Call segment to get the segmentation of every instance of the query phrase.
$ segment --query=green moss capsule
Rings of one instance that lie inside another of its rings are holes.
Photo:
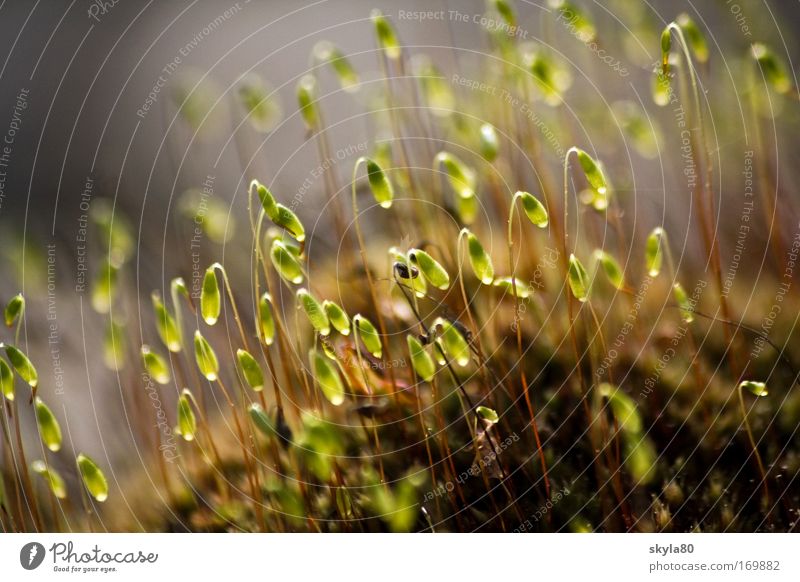
[[[371,322],[362,315],[358,314],[353,318],[353,323],[355,324],[358,334],[367,350],[376,358],[382,358],[382,347],[379,334],[377,330]]]
[[[345,336],[349,335],[351,327],[350,320],[346,313],[339,305],[332,301],[328,300],[323,300],[323,308],[326,315],[332,326],[341,334]]]
[[[22,351],[15,347],[10,345],[6,345],[5,349],[8,359],[18,375],[32,388],[38,387],[38,374],[36,369],[30,360]]]
[[[158,383],[164,385],[168,384],[171,378],[170,369],[165,359],[151,349],[149,345],[146,344],[141,346],[141,353],[145,370],[152,379]]]
[[[589,280],[587,272],[577,257],[572,253],[569,258],[568,275],[568,282],[573,295],[579,302],[584,302],[588,299],[589,287]]]
[[[0,358],[0,390],[7,401],[13,401],[15,397],[14,378],[14,374],[11,368],[4,359]]]
[[[514,195],[514,200],[519,199],[522,203],[523,209],[526,215],[532,224],[540,228],[544,228],[548,226],[549,219],[547,211],[543,204],[535,197],[531,193],[520,191]]]
[[[12,327],[17,320],[21,317],[24,312],[25,305],[25,301],[22,294],[18,294],[11,298],[7,304],[4,311],[4,318],[6,326]]]
[[[344,55],[340,49],[332,43],[327,41],[321,41],[313,48],[313,53],[318,62],[329,64],[333,70],[343,90],[350,92],[358,91],[360,79],[358,74],[350,62]]]
[[[169,351],[176,353],[181,351],[182,347],[182,335],[178,326],[175,320],[167,310],[163,302],[158,294],[155,292],[151,295],[154,310],[157,330],[160,338]]]
[[[679,282],[675,282],[673,286],[673,296],[679,308],[682,318],[685,323],[692,323],[694,320],[694,309],[685,290]]]
[[[201,314],[206,324],[213,326],[217,321],[219,317],[221,309],[221,295],[215,267],[213,264],[205,272],[202,284],[200,301],[201,305]]]
[[[248,386],[254,391],[259,392],[263,390],[265,382],[263,373],[261,367],[252,355],[244,349],[237,349],[237,361],[239,369]]]
[[[329,402],[335,406],[340,406],[344,401],[344,386],[337,370],[331,362],[317,351],[313,349],[309,351],[309,358],[314,376],[323,394]]]
[[[46,465],[44,461],[40,460],[36,460],[31,463],[31,468],[33,472],[39,475],[45,480],[54,496],[59,499],[65,499],[67,496],[67,491],[65,481],[56,470]]]
[[[401,48],[395,31],[392,25],[380,10],[374,9],[371,14],[371,18],[374,25],[379,47],[382,49],[387,57],[392,60],[396,60],[400,58],[401,54]]]
[[[289,251],[284,243],[276,239],[273,241],[270,255],[273,265],[280,276],[288,282],[295,284],[299,284],[303,282],[304,278],[302,267],[294,254]]]
[[[622,270],[619,264],[614,257],[604,251],[597,249],[594,253],[594,257],[601,267],[608,280],[611,285],[620,290],[625,288],[624,278]]]
[[[460,366],[467,366],[470,360],[470,350],[468,342],[456,326],[450,322],[441,318],[436,319],[434,326],[441,329],[441,333],[437,341],[449,358],[453,360]]]
[[[427,382],[431,381],[435,375],[436,371],[436,365],[433,359],[418,339],[412,335],[407,335],[407,342],[413,369],[418,376],[423,380]]]
[[[203,337],[199,331],[196,331],[194,337],[195,359],[200,371],[207,380],[214,381],[218,378],[219,367],[218,360],[214,351],[207,340]]]
[[[99,502],[104,502],[108,497],[109,490],[106,478],[102,471],[98,466],[91,458],[81,452],[76,458],[76,462],[84,485],[92,497]]]
[[[434,259],[426,252],[419,249],[411,249],[408,254],[409,259],[412,265],[418,267],[420,272],[430,284],[442,290],[449,289],[450,281],[449,275],[442,265]]]
[[[467,236],[468,253],[472,269],[476,277],[485,285],[491,284],[494,278],[494,267],[490,256],[485,250],[483,246],[478,239],[472,232],[465,228],[461,232]]]
[[[756,381],[744,381],[739,384],[739,389],[746,389],[752,394],[759,397],[768,396],[768,390],[767,386],[764,382]]]
[[[657,227],[651,232],[646,241],[645,252],[645,262],[649,277],[654,277],[658,276],[661,270],[663,261],[663,251],[662,246],[664,243],[665,233],[661,227]]]
[[[323,307],[306,289],[299,289],[296,295],[313,328],[322,336],[326,336],[330,334],[330,323]]]
[[[275,324],[272,311],[272,303],[270,293],[264,293],[259,300],[259,315],[258,326],[261,340],[268,346],[273,343],[275,334]]]
[[[387,209],[391,207],[394,196],[393,186],[387,176],[380,166],[374,161],[370,159],[365,160],[368,176],[369,183],[374,198],[381,207]]]
[[[319,114],[317,108],[317,86],[316,79],[311,75],[305,75],[300,80],[297,86],[296,92],[300,112],[306,126],[310,130],[316,128],[319,122]]]
[[[36,419],[41,439],[47,448],[54,452],[60,451],[62,443],[62,434],[60,426],[56,418],[52,412],[42,400],[38,396],[35,400]]]

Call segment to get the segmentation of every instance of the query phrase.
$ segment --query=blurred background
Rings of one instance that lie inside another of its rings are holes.
[[[311,50],[321,40],[333,41],[348,57],[362,78],[359,92],[342,92],[329,69],[319,70],[319,91],[338,185],[348,186],[355,158],[373,150],[391,129],[373,101],[383,80],[369,16],[375,7],[391,18],[410,54],[427,53],[452,88],[457,110],[462,96],[475,93],[454,78],[478,79],[478,70],[498,66],[484,55],[488,42],[484,0],[449,1],[383,0],[259,1],[13,0],[0,3],[0,132],[4,135],[0,208],[0,296],[4,300],[22,290],[30,303],[23,343],[40,366],[41,388],[63,416],[72,447],[112,458],[130,444],[120,377],[136,378],[136,366],[111,372],[96,339],[104,334],[106,316],[92,308],[88,284],[101,267],[103,215],[119,216],[132,233],[123,283],[133,290],[122,314],[131,346],[138,346],[150,318],[150,290],[167,294],[170,277],[180,274],[190,283],[195,268],[221,259],[234,277],[246,278],[249,267],[246,187],[254,176],[270,186],[276,198],[295,209],[323,247],[336,245],[326,214],[325,184],[316,140],[310,140],[296,106],[295,85],[315,66]],[[532,103],[535,114],[570,129],[560,146],[581,145],[610,161],[607,169],[637,232],[665,224],[680,255],[690,265],[701,249],[691,222],[673,112],[653,105],[649,90],[662,27],[682,11],[690,13],[708,36],[710,58],[704,69],[704,95],[712,105],[707,124],[713,149],[723,260],[728,261],[734,248],[745,178],[746,154],[755,140],[746,104],[750,42],[763,39],[795,70],[799,3],[789,1],[725,0],[581,1],[598,28],[598,47],[618,65],[617,71],[594,55],[555,18],[546,1],[517,1],[520,41],[551,44],[572,75],[568,106]],[[770,196],[778,202],[776,215],[786,233],[795,231],[786,211],[796,204],[799,157],[794,112],[776,126],[767,116],[759,122],[776,180]],[[634,151],[620,128],[613,104],[624,100],[639,104],[656,137],[650,151]],[[272,99],[259,120],[246,119],[241,97],[247,87]],[[758,269],[768,254],[762,235],[748,238],[749,260]],[[536,190],[535,175],[515,176],[508,188]],[[560,159],[556,145],[544,154],[558,176]],[[412,150],[413,163],[430,168],[426,149]],[[193,219],[200,212],[205,218],[202,234],[196,238]],[[781,111],[785,104],[773,94],[766,110]],[[751,284],[744,275],[735,281],[742,289]]]

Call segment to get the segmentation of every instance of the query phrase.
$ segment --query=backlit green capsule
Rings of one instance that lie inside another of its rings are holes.
[[[254,179],[251,183],[251,189],[255,187],[258,198],[267,217],[272,220],[276,213],[276,208],[277,202],[269,189],[258,181]]]
[[[621,267],[614,257],[604,251],[597,249],[594,253],[594,257],[600,265],[611,285],[620,290],[625,287],[624,279]]]
[[[306,125],[309,130],[316,128],[319,121],[319,116],[316,103],[317,97],[317,86],[316,79],[311,75],[305,75],[299,82],[296,89],[297,97],[300,113]]]
[[[254,426],[265,436],[272,437],[275,435],[275,429],[272,421],[266,412],[262,409],[260,405],[256,403],[252,403],[248,408],[248,413]]]
[[[587,153],[583,150],[576,148],[577,157],[587,179],[591,186],[601,194],[607,192],[607,183],[604,175],[598,163]]]
[[[568,280],[571,291],[574,297],[581,302],[585,302],[588,298],[589,282],[588,274],[578,258],[572,253],[569,258],[568,275]]]
[[[275,325],[272,310],[272,306],[271,297],[268,293],[264,293],[259,300],[259,324],[260,338],[268,346],[273,343],[275,334]]]
[[[450,82],[426,55],[418,54],[413,57],[412,66],[415,76],[419,83],[428,108],[433,115],[440,117],[448,117],[452,115],[455,107],[455,99]]]
[[[309,358],[314,376],[321,390],[328,401],[335,406],[341,405],[344,401],[345,390],[338,372],[332,363],[324,356],[312,348],[309,352]]]
[[[306,314],[313,328],[323,336],[330,335],[330,323],[325,311],[320,303],[305,289],[299,289],[296,294],[297,298]]]
[[[127,352],[127,336],[124,324],[117,319],[111,319],[107,324],[103,343],[104,351],[104,361],[106,366],[111,370],[119,371],[125,367]]]
[[[332,326],[341,334],[345,336],[349,335],[351,326],[350,324],[350,320],[346,313],[339,305],[334,302],[326,299],[323,303],[323,308]]]
[[[492,162],[496,159],[499,151],[499,141],[496,130],[491,124],[486,123],[481,125],[479,132],[480,134],[480,150],[482,155],[487,161]]]
[[[503,292],[521,299],[526,299],[532,295],[532,289],[520,279],[517,277],[513,279],[510,277],[499,277],[494,280],[493,285],[503,290]]]
[[[201,314],[206,324],[213,326],[217,321],[219,317],[221,309],[221,295],[215,267],[213,264],[205,272],[202,284],[200,301],[201,305]]]
[[[471,198],[475,196],[475,172],[455,156],[447,152],[440,152],[436,157],[436,161],[443,166],[449,182],[454,191],[462,198]]]
[[[753,43],[751,47],[753,57],[755,58],[766,80],[778,94],[783,94],[788,93],[792,88],[793,84],[785,66],[769,48],[762,43]]]
[[[669,57],[671,49],[671,31],[669,26],[662,31],[661,36],[661,44],[662,66],[662,71],[666,72],[668,71]]]
[[[660,227],[656,227],[651,233],[646,240],[645,255],[645,262],[649,277],[655,277],[659,275],[663,261],[663,251],[662,246],[664,243],[664,230]]]
[[[31,468],[33,472],[41,476],[47,483],[54,496],[59,499],[65,499],[67,496],[67,490],[64,480],[56,470],[48,467],[42,460],[36,460],[31,463]]]
[[[371,18],[375,27],[376,34],[380,48],[382,48],[387,57],[392,60],[396,60],[400,58],[401,54],[401,48],[397,36],[393,27],[386,17],[382,13],[380,10],[374,9],[371,14]]]
[[[196,331],[194,337],[194,345],[196,362],[200,371],[207,380],[214,381],[218,378],[219,367],[218,360],[214,351],[207,340],[203,337],[199,331]]]
[[[14,381],[14,375],[12,369],[4,359],[0,358],[0,390],[5,398],[10,401],[13,401],[15,396]]]
[[[607,398],[610,406],[618,425],[621,430],[634,434],[640,434],[644,428],[644,424],[641,416],[638,411],[635,401],[627,394],[619,388],[609,383],[604,383],[597,387],[599,394]]]
[[[479,417],[491,424],[496,424],[499,420],[499,416],[496,411],[490,408],[483,406],[479,406],[476,408],[476,412]]]
[[[330,64],[343,90],[350,92],[354,92],[358,90],[360,81],[357,73],[348,59],[343,54],[339,48],[327,41],[322,41],[316,44],[313,51],[315,57],[319,62]]]
[[[682,319],[686,323],[690,323],[695,320],[693,314],[694,310],[686,292],[680,283],[676,282],[673,286],[673,296],[679,307]]]
[[[91,302],[93,309],[99,313],[108,313],[116,296],[118,276],[118,267],[113,264],[110,260],[106,259],[100,268],[99,272],[93,283],[91,291]]]
[[[463,224],[468,225],[473,224],[477,216],[479,208],[477,197],[473,195],[469,197],[456,196],[456,211],[459,218]]]
[[[295,240],[302,243],[306,237],[304,228],[300,220],[292,210],[280,203],[276,203],[274,210],[274,214],[269,218],[278,226],[285,229]]]
[[[415,373],[426,382],[430,382],[436,374],[436,366],[433,359],[418,339],[412,335],[407,335],[407,342],[411,360]]]
[[[393,188],[391,183],[385,173],[377,163],[370,159],[365,159],[366,163],[368,178],[373,196],[378,204],[383,208],[387,209],[391,206],[394,196]]]
[[[483,284],[487,285],[491,284],[494,278],[494,270],[491,258],[475,235],[467,229],[463,229],[461,233],[466,234],[469,258],[472,269],[475,275]]]
[[[670,78],[669,73],[666,73],[660,68],[653,73],[651,89],[654,102],[659,106],[663,107],[669,104],[672,93]]]
[[[5,308],[4,313],[5,326],[12,327],[17,320],[23,314],[25,306],[25,301],[22,294],[18,294],[10,299]]]
[[[434,286],[442,290],[449,289],[450,281],[449,275],[442,265],[430,256],[427,252],[417,249],[411,249],[408,254],[409,259],[412,265],[417,267],[426,280]]]
[[[259,76],[254,73],[249,73],[239,86],[237,92],[239,100],[247,114],[247,121],[255,130],[264,133],[273,130],[282,116],[282,110],[276,94],[268,84]]]
[[[164,385],[169,383],[171,378],[170,369],[164,358],[152,350],[148,344],[141,347],[141,351],[144,367],[149,376],[158,383]]]
[[[491,4],[504,20],[506,24],[510,27],[516,26],[516,17],[510,3],[506,0],[491,0]]]
[[[104,502],[108,497],[108,484],[105,476],[96,463],[88,456],[81,453],[76,457],[76,462],[83,482],[86,488],[93,498],[99,502]]]
[[[57,420],[50,409],[38,396],[35,400],[35,407],[37,424],[42,442],[53,452],[60,450],[62,442],[62,434],[60,426]]]
[[[376,358],[382,358],[382,347],[378,331],[370,321],[358,313],[353,319],[353,323],[355,324],[358,334],[367,350]]]
[[[535,197],[531,193],[520,191],[515,194],[514,198],[521,200],[524,212],[532,224],[540,228],[544,228],[548,226],[549,219],[547,211],[543,204]]]
[[[625,466],[637,484],[642,485],[651,483],[655,477],[656,471],[657,452],[651,440],[645,434],[639,434],[623,433]]]
[[[252,355],[244,349],[237,349],[237,362],[241,373],[249,387],[256,392],[262,391],[264,387],[264,376],[261,367]]]
[[[188,389],[184,389],[181,394],[178,400],[177,411],[177,431],[184,440],[192,442],[195,438],[197,430],[197,423],[195,414],[192,408],[191,398],[191,394]]]
[[[764,382],[754,381],[742,381],[739,386],[740,389],[746,389],[754,395],[759,397],[768,396],[768,388]]]
[[[174,352],[180,352],[182,348],[182,336],[174,318],[167,310],[163,302],[158,294],[155,291],[151,296],[154,309],[157,330],[160,338],[169,351]]]
[[[438,317],[435,323],[435,327],[441,327],[442,332],[437,341],[449,358],[456,361],[459,366],[467,366],[470,360],[470,349],[467,341],[455,325],[448,321]]]
[[[680,27],[698,62],[704,63],[708,60],[709,54],[707,43],[705,37],[693,19],[687,13],[682,13],[677,17],[676,22]]]
[[[7,357],[18,375],[32,388],[36,388],[38,384],[38,374],[35,367],[26,355],[22,351],[15,347],[7,344],[5,347]]]
[[[299,284],[303,282],[304,278],[302,268],[295,255],[290,252],[285,244],[277,239],[273,241],[270,254],[271,260],[279,275],[286,281],[295,284]]]

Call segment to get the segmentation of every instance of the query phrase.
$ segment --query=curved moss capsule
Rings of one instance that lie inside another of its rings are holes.
[[[185,441],[192,441],[195,439],[197,428],[196,416],[192,408],[191,398],[191,394],[188,389],[184,389],[181,394],[178,400],[177,411],[177,432]]]
[[[540,228],[544,228],[548,226],[549,219],[547,211],[543,204],[535,197],[531,193],[520,191],[515,194],[514,198],[521,200],[524,212],[532,224]]]
[[[260,337],[268,347],[273,343],[275,334],[275,325],[272,310],[271,296],[267,293],[264,293],[259,300],[259,327]]]
[[[91,458],[81,452],[76,458],[76,462],[84,485],[93,498],[99,502],[104,502],[108,497],[108,484],[105,476],[99,467]]]
[[[476,408],[476,412],[479,417],[491,424],[495,424],[499,421],[499,417],[496,411],[490,408],[483,406],[479,406]]]
[[[346,313],[339,305],[332,301],[328,300],[323,300],[323,308],[326,315],[332,326],[341,334],[345,336],[350,335],[350,320]]]
[[[330,323],[325,311],[320,303],[305,289],[299,289],[296,295],[311,324],[315,330],[323,336],[330,335]]]
[[[682,13],[676,18],[676,22],[683,32],[698,62],[705,63],[709,57],[709,53],[707,43],[704,35],[695,22],[687,13]]]
[[[408,254],[409,259],[412,264],[417,267],[426,280],[434,286],[442,290],[449,289],[450,281],[449,275],[442,265],[434,259],[426,252],[419,249],[411,249]]]
[[[304,227],[299,219],[293,211],[282,204],[278,203],[275,205],[274,214],[270,218],[276,225],[284,229],[296,240],[302,244],[306,237]]]
[[[355,324],[358,334],[367,350],[376,358],[382,358],[382,346],[378,332],[372,323],[367,319],[358,313],[353,319],[353,323]]]
[[[622,270],[618,262],[611,255],[600,249],[594,251],[594,257],[599,264],[610,283],[617,289],[624,289],[625,285]]]
[[[343,90],[350,92],[354,92],[358,90],[360,80],[358,74],[339,48],[329,41],[320,41],[313,47],[313,53],[318,62],[329,64],[333,70]]]
[[[500,15],[508,26],[512,27],[516,26],[516,17],[510,3],[506,0],[491,0],[491,4]]]
[[[449,358],[456,361],[459,366],[467,366],[470,360],[470,349],[467,341],[455,325],[448,321],[438,317],[435,322],[434,326],[441,329],[441,333],[437,341]]]
[[[25,301],[22,294],[18,294],[11,298],[7,304],[4,311],[4,318],[6,326],[12,327],[17,320],[24,313]]]
[[[477,197],[473,195],[469,197],[456,196],[456,213],[463,224],[468,225],[473,224],[477,216],[479,208]]]
[[[658,68],[653,75],[651,88],[653,100],[656,105],[663,107],[670,103],[672,92],[670,78],[669,74]]]
[[[658,456],[655,447],[650,439],[646,435],[642,434],[623,433],[625,466],[637,484],[642,485],[648,484],[652,482],[656,474],[656,462]]]
[[[42,400],[38,396],[35,400],[35,407],[37,424],[42,442],[53,452],[60,450],[62,442],[62,434],[60,426],[56,418],[52,412]]]
[[[205,270],[202,286],[200,302],[201,304],[201,314],[206,324],[213,326],[217,321],[219,317],[221,309],[221,295],[215,267],[214,264]]]
[[[295,284],[303,283],[304,277],[301,265],[293,253],[289,251],[284,243],[276,239],[273,241],[270,254],[273,265],[280,276],[286,281]]]
[[[275,434],[275,429],[273,423],[268,414],[264,411],[260,405],[256,403],[251,403],[248,408],[248,413],[254,426],[266,437],[273,437]]]
[[[321,390],[328,401],[335,406],[341,405],[344,401],[345,390],[338,372],[334,365],[324,356],[317,351],[313,349],[309,351],[309,358],[315,379],[319,385]]]
[[[380,10],[375,9],[371,13],[371,18],[374,25],[379,46],[390,60],[396,60],[400,58],[401,54],[401,48],[396,34],[394,28]]]
[[[127,337],[125,325],[117,319],[110,319],[106,328],[104,340],[104,357],[105,365],[111,370],[119,371],[125,368],[127,352]]]
[[[693,314],[694,310],[686,292],[680,283],[676,282],[673,286],[673,296],[680,310],[681,316],[685,323],[690,323],[694,321],[694,316]]]
[[[251,183],[251,189],[255,186],[258,198],[267,217],[272,220],[276,213],[276,208],[277,202],[269,189],[258,181],[255,178]]]
[[[317,109],[317,82],[313,75],[305,75],[300,80],[296,89],[296,93],[300,112],[308,130],[314,129],[318,125],[319,119],[319,115]]]
[[[167,310],[163,302],[158,294],[154,292],[151,297],[155,314],[156,325],[159,336],[165,346],[170,351],[176,353],[181,351],[182,347],[182,336],[175,320]]]
[[[370,159],[365,160],[370,187],[374,198],[381,207],[387,209],[391,207],[394,196],[393,188],[391,183],[382,168],[374,161]]]
[[[31,463],[31,468],[33,472],[39,475],[47,482],[48,486],[55,497],[59,499],[65,499],[67,496],[67,491],[65,483],[60,474],[54,469],[49,467],[41,460],[36,460]]]
[[[661,46],[662,65],[662,69],[665,73],[668,71],[669,59],[671,48],[671,31],[669,27],[667,27],[662,30],[660,42]]]
[[[419,271],[416,266],[411,266],[407,256],[399,251],[396,247],[389,248],[389,253],[394,262],[393,270],[397,277],[405,285],[412,288],[415,294],[418,298],[424,298],[427,294],[427,283],[424,277],[419,276]]]
[[[479,135],[480,133],[480,150],[482,155],[487,161],[492,162],[496,160],[499,150],[499,141],[495,127],[488,123],[485,123],[480,126]]]
[[[600,166],[591,156],[583,150],[576,148],[576,153],[580,164],[587,179],[591,186],[601,194],[604,194],[607,190],[607,182]]]
[[[218,378],[219,367],[218,360],[214,351],[207,340],[203,337],[199,331],[196,331],[194,337],[194,345],[196,362],[200,371],[207,380],[214,381]]]
[[[472,232],[465,228],[461,232],[466,234],[468,251],[471,267],[476,277],[485,285],[491,284],[494,278],[494,270],[491,258],[478,239]]]
[[[589,280],[587,272],[577,257],[572,253],[569,258],[568,275],[568,280],[571,291],[574,297],[580,302],[584,302],[588,299],[589,285]]]
[[[436,365],[433,359],[418,339],[412,335],[407,335],[407,342],[413,369],[418,376],[426,382],[430,382],[436,374]]]
[[[412,66],[414,74],[419,83],[427,105],[431,113],[438,117],[448,117],[452,115],[455,107],[455,99],[450,82],[425,54],[418,54],[413,57]]]
[[[99,313],[108,313],[116,296],[118,276],[118,267],[112,263],[111,259],[105,259],[101,267],[98,274],[93,283],[91,291],[91,302],[93,309]]]
[[[493,285],[503,290],[503,292],[521,299],[526,299],[532,295],[532,289],[520,279],[517,276],[513,281],[511,277],[499,277],[494,280]]]
[[[609,405],[620,429],[633,434],[638,434],[642,433],[644,426],[642,418],[638,411],[635,401],[626,393],[614,385],[607,383],[603,383],[597,388],[600,394],[608,399]]]
[[[0,358],[0,390],[5,398],[10,401],[13,401],[15,396],[14,381],[14,374],[11,368],[4,359]]]
[[[10,345],[6,345],[5,349],[8,359],[18,375],[32,388],[36,388],[38,384],[38,374],[35,367],[26,355],[22,351],[15,347]]]
[[[754,381],[744,381],[740,383],[739,388],[748,390],[751,393],[756,396],[761,397],[768,395],[768,388],[764,382]]]
[[[263,373],[261,367],[252,355],[244,349],[237,349],[237,362],[241,373],[249,387],[254,391],[259,392],[263,390],[265,382]]]
[[[769,48],[762,43],[753,43],[751,47],[752,55],[757,62],[766,80],[778,94],[783,94],[788,93],[792,88],[792,82],[785,66]]]
[[[257,132],[266,133],[273,130],[282,116],[282,109],[276,93],[259,75],[250,72],[238,87],[237,92],[238,99],[247,115],[246,120]]]
[[[654,277],[658,276],[661,270],[663,261],[663,251],[662,246],[664,243],[664,232],[661,227],[657,227],[651,232],[646,241],[645,252],[645,261],[649,276]]]
[[[436,162],[443,166],[449,182],[454,191],[462,198],[473,198],[475,195],[475,172],[455,156],[447,152],[440,152],[436,157]]]
[[[149,345],[145,344],[141,348],[143,363],[145,370],[150,377],[158,383],[164,385],[169,383],[171,378],[170,369],[165,359],[157,353],[153,352]]]

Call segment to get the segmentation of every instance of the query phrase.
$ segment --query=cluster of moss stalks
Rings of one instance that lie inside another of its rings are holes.
[[[752,343],[776,347],[764,334],[738,321],[735,302],[722,291],[720,248],[713,235],[714,197],[696,64],[710,58],[702,33],[686,14],[664,29],[651,92],[657,105],[686,102],[692,131],[691,153],[703,176],[691,191],[709,281],[691,282],[677,269],[666,231],[656,224],[637,234],[625,222],[624,204],[603,161],[579,146],[560,153],[563,184],[552,169],[552,154],[530,119],[521,121],[508,103],[476,94],[457,102],[452,87],[428,57],[408,55],[387,17],[372,13],[385,89],[377,109],[392,135],[354,163],[351,187],[341,196],[333,169],[326,174],[326,218],[340,248],[317,250],[300,217],[257,179],[247,189],[251,254],[226,266],[215,262],[204,273],[198,302],[179,276],[165,293],[152,293],[153,314],[140,343],[132,346],[123,320],[111,316],[123,309],[124,275],[134,244],[124,220],[99,204],[93,213],[105,251],[95,277],[91,304],[109,318],[103,351],[110,368],[142,367],[144,382],[167,411],[152,408],[140,382],[123,382],[149,472],[120,478],[110,492],[102,466],[80,453],[74,469],[54,456],[62,446],[59,421],[37,393],[37,370],[15,342],[5,344],[0,369],[4,398],[4,468],[0,501],[4,530],[111,528],[183,531],[724,531],[791,530],[797,521],[798,489],[791,486],[800,468],[795,435],[799,403],[790,355],[769,349],[745,367]],[[496,63],[481,78],[546,111],[559,111],[568,97],[570,71],[546,46],[520,41],[497,26],[490,40]],[[314,68],[296,87],[300,114],[324,161],[331,154],[317,85],[329,70],[346,93],[358,92],[359,74],[336,46],[321,42],[313,51]],[[254,127],[268,132],[278,108],[268,90],[251,78],[238,94]],[[797,93],[778,59],[759,43],[751,51],[771,90],[790,99]],[[636,108],[620,107],[630,142],[646,157],[660,140]],[[35,411],[43,458],[32,460],[24,449],[18,414],[29,404]],[[559,0],[551,5],[589,43],[598,36],[589,13]],[[504,0],[492,0],[487,8],[498,21],[517,27],[516,10]],[[6,307],[6,324],[19,326],[26,312],[20,295]],[[209,238],[227,242],[218,222],[206,217]],[[408,147],[410,131],[426,136],[422,146]],[[538,178],[528,192],[523,189],[531,167]]]

